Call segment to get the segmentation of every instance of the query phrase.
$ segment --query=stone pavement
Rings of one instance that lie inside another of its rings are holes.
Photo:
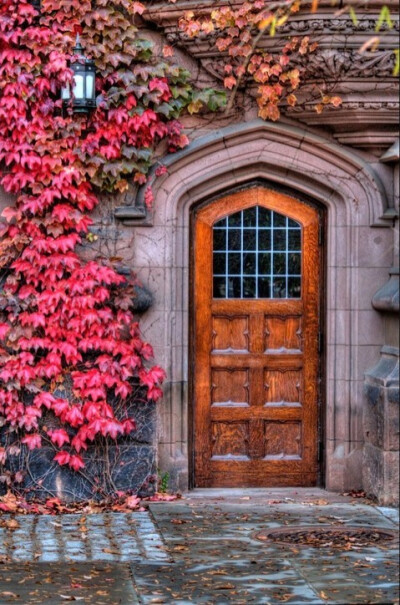
[[[328,542],[322,547],[281,544],[257,539],[257,533],[273,528],[308,527],[343,527],[378,528],[389,531],[396,530],[398,515],[394,509],[380,508],[321,490],[283,489],[279,490],[197,490],[174,502],[152,503],[149,511],[124,514],[66,515],[62,517],[0,516],[0,543],[4,544],[0,556],[0,605],[19,604],[58,605],[70,601],[93,605],[120,605],[160,603],[173,604],[205,603],[221,605],[226,603],[274,605],[278,603],[356,605],[373,604],[390,605],[398,602],[398,543],[394,540],[377,545],[337,549]]]
[[[68,561],[87,562],[94,561],[127,562],[137,559],[141,560],[164,561],[169,559],[160,536],[149,512],[137,512],[133,513],[112,513],[80,515],[76,514],[67,514],[59,516],[39,516],[31,515],[14,517],[17,521],[17,528],[14,524],[1,526],[1,519],[7,516],[0,517],[0,557],[17,562],[35,561],[40,562],[55,562]]]

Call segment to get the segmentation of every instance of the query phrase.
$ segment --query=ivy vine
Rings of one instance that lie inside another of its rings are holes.
[[[158,401],[162,395],[161,385],[166,373],[159,367],[146,365],[152,357],[152,347],[142,339],[132,308],[135,280],[119,275],[109,262],[82,261],[77,248],[90,234],[90,213],[98,204],[101,193],[125,192],[131,179],[142,185],[161,143],[171,152],[184,147],[188,142],[178,118],[192,106],[208,105],[214,110],[223,104],[225,96],[212,90],[194,91],[188,72],[154,55],[152,43],[141,35],[135,21],[145,6],[130,0],[43,0],[40,13],[26,0],[3,0],[0,9],[0,185],[17,200],[2,212],[6,222],[0,225],[0,428],[0,481],[15,490],[24,483],[25,467],[13,473],[9,464],[13,456],[27,456],[31,450],[45,446],[54,447],[54,461],[78,471],[84,470],[87,446],[100,440],[114,440],[135,430],[135,419],[130,416],[128,402],[139,387],[146,401]],[[71,108],[63,111],[59,89],[72,81],[71,55],[77,31],[86,54],[96,62],[98,108],[89,116],[74,116]],[[152,202],[150,189],[146,201]]]

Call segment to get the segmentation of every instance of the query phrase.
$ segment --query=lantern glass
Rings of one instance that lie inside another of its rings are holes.
[[[84,80],[84,74],[80,73],[74,75],[74,79],[73,94],[76,100],[77,100],[81,101],[85,99]]]
[[[61,97],[63,101],[69,101],[70,97],[71,97],[70,88],[69,84],[61,88]]]
[[[95,97],[95,76],[94,72],[87,72],[86,75],[86,99],[89,100],[93,100]]]

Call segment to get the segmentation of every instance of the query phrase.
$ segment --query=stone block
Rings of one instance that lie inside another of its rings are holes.
[[[393,259],[393,238],[392,231],[385,228],[358,227],[356,236],[358,245],[356,251],[353,247],[353,254],[351,260],[352,266],[365,267],[390,267]]]
[[[399,451],[399,439],[400,435],[399,424],[399,389],[393,388],[385,389],[384,398],[384,408],[383,412],[384,420],[384,449],[388,451]]]
[[[399,500],[399,452],[386,452],[368,443],[364,445],[363,462],[363,487],[367,494],[377,500],[379,504],[384,505],[398,506]]]
[[[170,266],[172,258],[171,247],[171,229],[160,227],[153,227],[152,229],[138,228],[135,233],[135,261],[139,267],[166,267]]]
[[[136,401],[126,405],[126,412],[128,416],[132,416],[135,420],[136,424],[136,428],[127,439],[132,442],[139,443],[154,444],[156,436],[156,423],[157,421],[156,406],[155,402],[141,401]]]
[[[382,346],[384,342],[384,321],[381,315],[377,312],[373,310],[368,311],[359,311],[357,318],[358,343],[361,345],[378,345]]]
[[[21,486],[29,498],[46,499],[53,495],[58,497],[63,501],[80,501],[95,498],[99,499],[115,492],[115,490],[150,493],[155,489],[152,479],[156,472],[156,404],[138,399],[124,404],[124,414],[136,419],[136,429],[128,436],[119,438],[117,442],[110,441],[106,444],[103,439],[88,446],[88,450],[80,454],[86,464],[82,472],[75,472],[66,465],[61,466],[54,461],[55,449],[47,446],[29,452],[24,445],[19,456],[9,456],[8,467],[13,473],[19,470],[24,471],[24,481]],[[57,420],[49,416],[45,421],[48,426],[56,426]]]
[[[363,460],[363,488],[367,494],[375,498],[380,493],[382,493],[383,487],[383,453],[381,449],[369,443],[364,443]]]
[[[383,452],[384,491],[378,495],[378,502],[383,505],[399,506],[399,490],[400,486],[399,481],[399,474],[400,462],[399,451],[392,451],[388,452]]]
[[[387,270],[380,268],[363,268],[365,267],[357,269],[355,287],[357,292],[359,308],[366,310],[371,310],[371,301],[376,292],[379,287],[384,285],[387,281]]]
[[[383,398],[382,390],[376,385],[372,384],[365,384],[364,389],[366,399],[364,408],[363,417],[364,438],[366,443],[378,448],[383,448],[384,435]]]
[[[60,466],[54,459],[54,448],[46,447],[30,452],[28,467],[29,471],[26,475],[22,488],[27,490],[26,494],[29,499],[46,499],[52,496],[57,496],[62,501],[81,501],[89,499],[100,499],[118,490],[136,493],[151,494],[154,490],[154,480],[156,472],[156,449],[153,445],[127,444],[112,445],[107,448],[90,447],[82,456],[86,465],[83,473],[73,471],[67,466]],[[21,467],[15,461],[10,465],[13,472]]]
[[[399,451],[399,412],[398,389],[383,389],[371,384],[366,384],[364,388],[366,399],[363,415],[364,436],[365,442],[369,443],[386,451]]]

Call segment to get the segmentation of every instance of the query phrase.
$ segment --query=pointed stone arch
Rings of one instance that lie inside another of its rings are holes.
[[[164,402],[160,409],[160,429],[159,440],[160,468],[170,471],[172,483],[183,489],[188,486],[188,442],[190,438],[188,415],[188,359],[190,224],[190,212],[194,205],[222,196],[224,192],[258,181],[269,187],[289,191],[291,195],[303,201],[312,200],[324,206],[327,214],[326,245],[326,329],[325,340],[326,370],[326,487],[339,490],[361,486],[363,373],[378,357],[383,335],[383,325],[377,313],[372,310],[370,301],[377,288],[384,283],[392,258],[393,234],[390,228],[392,215],[381,179],[371,166],[356,154],[334,143],[296,127],[256,121],[229,127],[199,138],[183,151],[166,158],[167,174],[152,183],[155,198],[152,228],[138,226],[135,231],[136,263],[143,281],[151,286],[162,276],[162,286],[158,280],[154,306],[143,320],[143,330],[149,340],[154,343],[157,361],[165,367],[169,378]],[[123,220],[133,219],[129,207],[122,207],[116,215]],[[145,193],[141,191],[135,203],[140,207]]]

